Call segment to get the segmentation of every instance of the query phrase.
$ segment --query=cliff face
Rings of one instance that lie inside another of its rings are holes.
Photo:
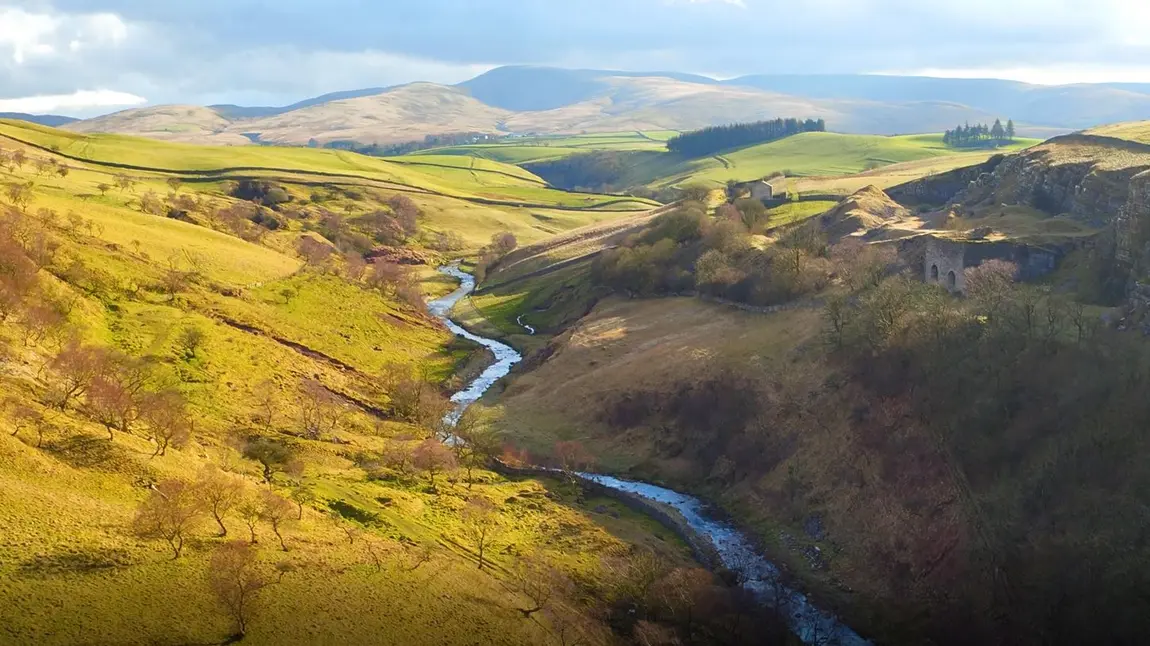
[[[942,205],[947,203],[981,177],[991,173],[1005,160],[1005,155],[995,155],[982,164],[960,168],[911,181],[888,189],[887,192],[890,197],[904,204],[929,204]]]
[[[1088,135],[1068,135],[1006,158],[990,173],[981,175],[951,199],[951,205],[970,207],[986,204],[1010,204],[1029,205],[1053,215],[1067,214],[1097,227],[1115,224],[1121,227],[1126,219],[1145,213],[1146,195],[1135,196],[1135,191],[1143,182],[1134,180],[1150,169],[1150,146],[1117,139]]]

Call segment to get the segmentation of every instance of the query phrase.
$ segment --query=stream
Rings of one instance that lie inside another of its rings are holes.
[[[818,645],[862,646],[871,644],[833,616],[817,608],[804,594],[777,584],[779,570],[756,551],[751,541],[731,524],[716,519],[707,513],[705,504],[697,498],[643,482],[629,481],[605,475],[584,473],[581,477],[612,489],[632,493],[673,507],[680,512],[692,529],[711,540],[724,567],[740,574],[745,586],[756,594],[763,603],[776,608],[785,608],[790,628],[804,643]],[[505,376],[523,358],[514,348],[495,340],[472,334],[450,319],[450,313],[455,305],[475,289],[475,279],[455,265],[440,267],[440,272],[460,281],[460,287],[450,294],[429,303],[429,311],[457,335],[487,347],[495,354],[496,362],[487,368],[463,390],[451,397],[456,409],[446,418],[453,423],[498,380]]]

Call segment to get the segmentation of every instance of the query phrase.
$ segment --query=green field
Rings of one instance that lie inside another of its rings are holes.
[[[553,160],[594,151],[637,151],[660,152],[665,151],[665,141],[678,133],[674,131],[651,131],[649,132],[603,133],[561,137],[538,137],[509,139],[499,143],[458,146],[429,149],[413,153],[406,157],[439,156],[443,155],[470,156],[510,164],[522,164]]]
[[[635,171],[637,179],[651,178],[648,183],[658,186],[679,186],[696,182],[716,186],[731,180],[750,181],[778,171],[792,177],[829,176],[848,175],[888,165],[931,158],[971,154],[968,150],[945,147],[939,135],[878,136],[829,133],[803,133],[786,139],[749,147],[699,160],[679,161],[658,156],[641,161]],[[1036,144],[1039,140],[1019,140],[1010,146],[986,152],[985,156],[998,152],[1011,152]]]
[[[1040,143],[1035,139],[1022,139],[996,150],[951,149],[943,144],[941,135],[930,134],[895,136],[849,135],[833,133],[805,133],[781,140],[721,153],[711,157],[687,160],[668,154],[663,142],[678,133],[671,131],[658,132],[589,134],[567,137],[545,137],[509,140],[496,143],[430,149],[396,159],[431,157],[439,159],[452,156],[465,156],[512,165],[526,165],[557,160],[594,151],[612,151],[626,154],[627,173],[616,181],[617,186],[661,188],[682,186],[694,183],[718,186],[730,180],[749,181],[777,172],[796,178],[841,177],[898,164],[947,158],[939,163],[948,169],[957,165],[977,164],[996,152],[1012,152]],[[818,193],[817,187],[804,186],[795,190]],[[827,192],[844,192],[833,189]]]
[[[517,167],[490,160],[463,163],[448,156],[436,155],[420,164],[400,163],[344,151],[303,148],[199,146],[162,142],[117,135],[82,135],[16,121],[0,120],[0,134],[57,152],[73,159],[96,164],[116,164],[132,166],[131,172],[174,172],[225,177],[242,173],[315,175],[359,181],[373,181],[461,199],[549,207],[618,210],[642,210],[659,205],[645,200],[604,195],[574,194],[549,188],[536,177]]]

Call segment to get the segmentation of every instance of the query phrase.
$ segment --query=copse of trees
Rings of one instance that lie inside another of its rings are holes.
[[[1000,120],[996,119],[993,125],[979,124],[972,125],[968,123],[958,126],[954,129],[945,131],[943,140],[946,145],[953,147],[976,147],[999,146],[1014,140],[1015,136],[1015,124],[1010,119],[1004,127]]]
[[[822,119],[812,119],[781,118],[773,120],[715,126],[680,134],[667,142],[668,151],[690,158],[706,156],[720,151],[773,141],[804,132],[822,132],[826,130],[826,122]]]

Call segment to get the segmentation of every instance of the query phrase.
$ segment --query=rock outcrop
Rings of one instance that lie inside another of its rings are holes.
[[[910,212],[880,189],[872,185],[860,190],[845,199],[818,218],[818,226],[823,230],[830,241],[834,242],[851,235],[874,230],[911,217]]]

